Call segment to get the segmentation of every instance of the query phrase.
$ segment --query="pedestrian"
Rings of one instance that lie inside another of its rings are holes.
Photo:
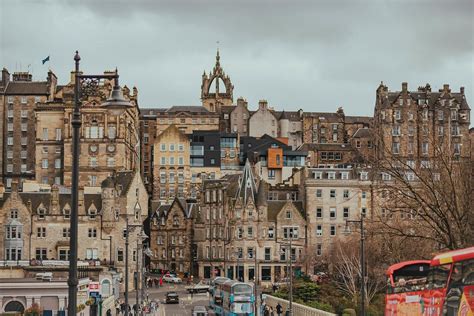
[[[270,316],[274,316],[274,312],[273,307],[270,307]]]
[[[283,310],[281,305],[280,304],[279,302],[276,307],[276,311],[278,316],[280,316],[282,314]]]
[[[159,286],[162,287],[163,283],[163,278],[161,277],[159,281]]]

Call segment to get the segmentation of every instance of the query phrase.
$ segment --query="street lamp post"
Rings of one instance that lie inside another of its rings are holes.
[[[349,232],[348,225],[350,223],[358,223],[360,226],[360,252],[361,284],[361,299],[360,314],[365,316],[365,302],[366,298],[365,285],[366,272],[365,255],[365,245],[364,218],[364,214],[361,214],[360,220],[346,220],[346,226],[345,230]]]
[[[141,233],[137,240],[136,261],[137,262],[136,269],[136,284],[135,288],[136,296],[136,307],[138,312],[139,301],[139,297],[138,295],[139,291],[138,287],[139,283],[139,272],[140,274],[139,268],[138,251],[141,240],[142,241],[149,237],[144,233],[142,225],[132,225],[128,223],[128,215],[126,218],[126,230],[125,251],[126,253],[125,256],[125,307],[126,305],[125,312],[125,316],[128,316],[128,309],[129,303],[128,305],[129,300],[128,291],[129,286],[128,282],[129,272],[128,265],[128,261],[129,233],[131,228],[140,227],[141,229]],[[142,256],[143,254],[143,247],[142,249]]]
[[[120,115],[128,108],[133,107],[130,102],[124,99],[123,94],[118,81],[119,78],[117,70],[114,74],[94,75],[81,75],[79,65],[80,57],[77,50],[74,59],[75,63],[74,100],[74,107],[71,120],[73,141],[72,148],[73,153],[72,162],[71,205],[70,224],[70,250],[68,280],[68,315],[73,316],[77,315],[77,296],[78,276],[77,269],[78,247],[78,205],[79,171],[79,160],[80,150],[79,146],[80,138],[80,130],[82,123],[80,109],[81,105],[80,96],[80,92],[81,80],[91,80],[114,79],[114,86],[110,96],[103,105],[114,115]]]

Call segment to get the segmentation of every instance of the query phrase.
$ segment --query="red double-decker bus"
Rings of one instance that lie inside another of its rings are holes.
[[[448,315],[459,316],[474,316],[474,247],[446,252],[438,255],[429,261],[408,261],[393,265],[387,270],[388,284],[386,299],[385,315],[411,315],[434,316]]]

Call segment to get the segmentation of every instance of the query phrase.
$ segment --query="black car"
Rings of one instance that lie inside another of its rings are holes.
[[[166,304],[177,303],[179,304],[179,297],[177,293],[175,292],[167,292],[166,297]]]

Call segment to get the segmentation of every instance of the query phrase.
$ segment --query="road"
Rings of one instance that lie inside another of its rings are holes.
[[[200,305],[208,307],[209,303],[209,298],[208,293],[204,293],[194,294],[192,296],[186,292],[185,285],[178,285],[162,283],[164,284],[161,288],[147,288],[146,293],[148,296],[149,300],[155,300],[160,302],[160,308],[164,307],[165,315],[168,316],[174,316],[191,315],[193,307],[197,305]],[[175,291],[178,293],[180,300],[180,304],[165,304],[165,296],[168,291]],[[135,304],[135,293],[130,291],[129,298],[129,304]]]

